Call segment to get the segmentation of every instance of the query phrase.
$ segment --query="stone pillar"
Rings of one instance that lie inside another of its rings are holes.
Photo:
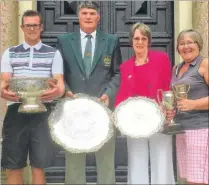
[[[0,0],[0,55],[1,57],[3,53],[8,47],[19,44],[18,43],[18,28],[17,30],[18,22],[18,11],[18,4],[16,1]],[[1,139],[2,127],[2,123],[4,115],[6,111],[6,103],[4,100],[0,99],[0,137]],[[5,183],[6,177],[5,171],[2,171],[1,176],[1,182],[0,184],[4,184]],[[1,142],[0,144],[0,152],[1,150]],[[1,78],[0,80],[1,82]]]
[[[200,33],[202,36],[204,42],[203,45],[203,49],[201,53],[202,55],[203,56],[208,58],[208,25],[208,14],[209,2],[207,1],[194,1],[193,4],[193,28],[200,32]]]
[[[0,44],[0,55],[1,57],[3,53],[8,47],[19,44],[18,43],[18,28],[17,30],[18,25],[17,12],[18,8],[18,4],[19,3],[5,0],[0,0]],[[1,100],[0,119],[0,124],[1,122],[3,117],[2,113],[5,113],[6,108],[5,104],[6,103]]]
[[[174,32],[175,46],[174,50],[175,48],[174,54],[175,52],[175,64],[179,64],[182,60],[180,56],[176,50],[177,41],[177,37],[178,35],[182,30],[192,28],[192,1],[175,1],[174,4]]]
[[[182,30],[192,28],[192,1],[174,1],[174,33],[175,45],[174,49],[175,57],[175,64],[179,64],[182,60],[180,56],[176,50],[177,41],[177,37],[178,35]],[[180,179],[178,167],[177,165],[177,183],[180,184],[187,184],[186,180],[181,178]]]

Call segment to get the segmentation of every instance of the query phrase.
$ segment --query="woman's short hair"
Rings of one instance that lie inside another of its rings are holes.
[[[186,29],[182,31],[181,31],[178,36],[177,39],[177,48],[176,48],[179,53],[178,46],[179,48],[180,41],[184,36],[188,36],[189,37],[196,43],[197,43],[199,50],[200,51],[202,50],[203,46],[203,40],[199,32],[194,29]]]
[[[95,1],[85,1],[81,2],[78,6],[77,11],[78,12],[83,8],[93,9],[97,11],[98,13],[99,11],[99,4]]]
[[[151,38],[152,40],[151,29],[146,24],[140,23],[135,23],[132,27],[130,31],[130,41],[132,46],[133,42],[133,40],[132,42],[134,35],[135,31],[138,30],[142,33],[140,34],[142,34],[148,38],[148,43],[150,47],[151,45]]]

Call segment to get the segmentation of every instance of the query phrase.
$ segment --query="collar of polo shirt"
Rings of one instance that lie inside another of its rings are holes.
[[[24,49],[27,50],[29,48],[36,48],[34,49],[39,50],[41,48],[42,44],[41,40],[40,42],[33,46],[31,46],[25,42],[23,44]]]

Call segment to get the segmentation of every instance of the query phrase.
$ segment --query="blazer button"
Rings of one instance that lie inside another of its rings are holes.
[[[86,78],[82,78],[83,82],[85,79]]]
[[[150,84],[148,84],[148,87],[151,88],[153,86]]]

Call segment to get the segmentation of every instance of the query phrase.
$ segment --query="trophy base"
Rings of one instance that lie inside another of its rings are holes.
[[[46,112],[47,110],[44,104],[40,103],[38,104],[21,104],[18,109],[18,112],[21,113],[39,113]]]
[[[165,126],[163,131],[162,132],[163,134],[170,135],[182,134],[186,132],[183,130],[181,125],[179,124],[173,124],[169,126]]]

